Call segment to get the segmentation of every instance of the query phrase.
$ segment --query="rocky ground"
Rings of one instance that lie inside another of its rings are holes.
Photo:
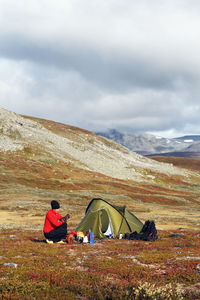
[[[55,134],[54,126],[57,123],[48,124],[38,119],[29,119],[4,109],[0,108],[0,151],[14,151],[26,149],[28,147],[34,147],[40,151],[44,151],[47,152],[54,157],[63,161],[72,163],[74,166],[108,175],[108,176],[123,179],[129,179],[142,181],[145,180],[151,180],[155,178],[144,173],[144,170],[148,170],[171,175],[176,175],[189,176],[188,172],[175,167],[171,164],[163,164],[144,157],[128,150],[128,149],[106,139],[80,129],[71,127],[64,131]]]

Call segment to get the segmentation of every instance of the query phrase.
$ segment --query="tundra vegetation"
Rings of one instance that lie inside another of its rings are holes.
[[[144,181],[119,179],[80,167],[55,157],[45,150],[30,144],[22,149],[0,152],[0,294],[2,299],[156,299],[200,299],[200,165],[198,159],[175,158],[162,157],[162,162],[168,162],[189,172],[187,177],[180,174],[166,174],[135,166],[135,171],[143,173]],[[57,199],[61,205],[60,214],[70,213],[71,217],[68,223],[68,231],[72,233],[83,217],[90,199],[100,197],[115,205],[126,205],[128,210],[132,212],[143,222],[148,219],[155,221],[158,232],[158,238],[155,242],[131,241],[120,239],[95,240],[95,245],[74,243],[70,244],[46,244],[42,232],[45,214],[50,207],[50,200]],[[45,121],[45,126],[62,135],[67,128],[63,125]],[[70,128],[75,136],[78,142],[78,135],[75,128]],[[92,134],[88,139],[91,146]],[[43,125],[44,121],[40,120]]]

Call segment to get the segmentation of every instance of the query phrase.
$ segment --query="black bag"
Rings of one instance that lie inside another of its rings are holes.
[[[156,240],[158,238],[157,234],[157,230],[155,224],[155,223],[156,222],[147,220],[143,226],[142,231],[141,229],[140,235],[142,235],[142,240],[148,240],[146,241],[152,240]]]
[[[143,226],[140,232],[140,233],[135,232],[137,231],[130,233],[126,233],[124,238],[126,239],[133,240],[153,241],[158,238],[155,223],[156,222],[147,220]]]

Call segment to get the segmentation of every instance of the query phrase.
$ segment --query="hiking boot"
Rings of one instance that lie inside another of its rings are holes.
[[[51,244],[53,244],[53,241],[51,240],[46,239],[46,243]]]
[[[56,243],[58,244],[65,244],[65,242],[61,240]]]

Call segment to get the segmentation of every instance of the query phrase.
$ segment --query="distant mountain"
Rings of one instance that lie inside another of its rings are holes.
[[[123,133],[118,131],[114,129],[112,129],[105,132],[95,132],[99,135],[105,137],[114,141],[126,147],[132,151],[144,155],[148,155],[166,153],[171,153],[196,152],[200,152],[200,135],[178,137],[169,139],[170,138],[165,138],[149,134],[139,134]]]
[[[191,143],[196,142],[200,142],[200,135],[186,135],[188,136],[184,136],[175,138],[174,139],[178,141],[182,141],[187,143],[187,142]]]
[[[187,151],[192,152],[200,152],[200,142],[196,142],[192,144],[187,148]]]

